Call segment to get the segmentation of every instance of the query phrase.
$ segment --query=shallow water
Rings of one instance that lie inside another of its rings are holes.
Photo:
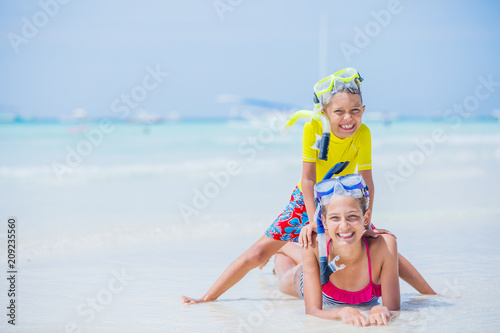
[[[0,208],[5,217],[16,216],[18,220],[19,262],[17,327],[13,329],[4,318],[0,323],[0,331],[24,331],[51,332],[78,329],[82,332],[112,331],[129,332],[267,332],[282,330],[304,332],[337,329],[356,330],[345,325],[305,316],[303,302],[279,293],[271,262],[262,271],[256,269],[215,303],[190,306],[180,304],[179,295],[201,296],[227,265],[258,238],[287,202],[301,172],[300,127],[294,128],[284,137],[264,122],[256,126],[240,122],[178,122],[151,126],[148,134],[138,125],[117,125],[87,157],[60,181],[51,165],[55,160],[63,164],[68,146],[75,149],[85,137],[81,134],[71,134],[71,124],[4,124],[0,126],[0,150],[7,158],[0,163]],[[402,310],[389,326],[370,330],[423,332],[428,331],[472,331],[495,332],[500,326],[500,245],[496,239],[500,231],[500,206],[497,186],[500,182],[500,124],[484,122],[466,123],[456,130],[440,122],[396,122],[388,127],[378,123],[367,123],[372,132],[376,192],[373,222],[379,227],[389,229],[397,235],[399,249],[442,296],[421,296],[401,281]],[[0,259],[6,260],[6,227],[0,230]],[[225,179],[228,163],[239,165],[239,171]],[[0,303],[7,304],[6,283],[0,283]],[[432,130],[441,130],[446,139],[432,143]],[[208,188],[210,196],[200,200],[199,193]],[[190,206],[192,214],[182,215],[181,207]],[[390,175],[400,176],[397,182],[391,181]]]

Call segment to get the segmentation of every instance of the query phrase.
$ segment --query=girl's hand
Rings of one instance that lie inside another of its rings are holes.
[[[389,310],[386,306],[377,305],[372,308],[369,315],[369,321],[370,325],[386,325],[389,323],[392,316],[391,312]]]
[[[366,237],[370,237],[377,238],[379,234],[388,234],[392,236],[396,239],[398,238],[394,235],[394,234],[387,230],[383,229],[373,229],[369,228],[371,229],[365,229],[364,232],[363,236]]]
[[[187,304],[194,304],[198,303],[207,302],[206,300],[200,299],[195,299],[184,296],[181,296],[181,299],[182,303]]]
[[[303,227],[302,228],[299,237],[299,242],[298,240],[299,245],[306,248],[310,245],[312,244],[312,234],[313,232],[317,233],[317,225],[314,223],[310,223]]]
[[[340,309],[338,313],[338,314],[344,323],[349,324],[356,326],[369,326],[369,322],[358,310],[351,307],[345,307],[341,309]]]

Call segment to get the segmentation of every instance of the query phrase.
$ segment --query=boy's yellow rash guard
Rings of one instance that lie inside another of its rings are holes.
[[[330,142],[327,161],[318,159],[319,150],[312,148],[317,140],[322,136],[322,124],[318,121],[313,120],[304,124],[302,142],[303,140],[303,162],[316,162],[316,183],[322,180],[328,171],[336,164],[340,162],[349,161],[350,163],[340,175],[353,174],[357,166],[358,171],[372,169],[371,152],[371,134],[369,128],[363,123],[353,136],[343,139],[339,139],[332,132],[330,138]],[[301,180],[298,185],[302,192]]]

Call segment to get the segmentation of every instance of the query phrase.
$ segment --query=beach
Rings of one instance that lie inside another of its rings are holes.
[[[300,332],[355,331],[353,327],[305,315],[303,301],[279,293],[272,260],[261,270],[255,269],[216,302],[193,305],[181,305],[180,296],[201,297],[230,262],[257,240],[285,206],[301,175],[301,125],[295,125],[287,135],[280,134],[283,115],[273,115],[255,122],[238,119],[172,121],[156,124],[136,124],[90,121],[80,123],[34,122],[0,124],[0,150],[5,158],[0,164],[0,205],[3,222],[0,231],[0,258],[7,276],[7,234],[9,217],[16,219],[16,325],[10,325],[5,314],[0,324],[1,332],[263,332],[288,331]],[[401,279],[402,309],[387,327],[371,327],[367,330],[388,332],[467,331],[496,332],[500,326],[500,242],[500,211],[498,185],[500,181],[500,123],[493,120],[465,120],[459,124],[421,119],[417,120],[365,121],[372,133],[373,174],[376,192],[372,222],[379,228],[388,229],[398,237],[398,249],[420,272],[440,296],[421,296]],[[0,301],[4,308],[10,301],[8,280],[4,278],[0,284]]]

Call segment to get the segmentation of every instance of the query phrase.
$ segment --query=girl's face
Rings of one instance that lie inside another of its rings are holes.
[[[359,203],[359,200],[355,198],[342,196],[336,196],[328,204],[326,208],[326,216],[324,216],[325,225],[325,229],[330,236],[335,246],[343,246],[355,244],[360,241],[360,240],[363,235],[365,227],[369,222],[369,210],[364,215]]]
[[[362,116],[365,108],[362,104],[361,95],[353,94],[346,92],[339,92],[333,96],[325,111],[323,108],[322,112],[326,114],[330,120],[331,126],[331,131],[337,138],[342,139],[350,137],[355,134],[355,133],[361,125],[362,121]]]

